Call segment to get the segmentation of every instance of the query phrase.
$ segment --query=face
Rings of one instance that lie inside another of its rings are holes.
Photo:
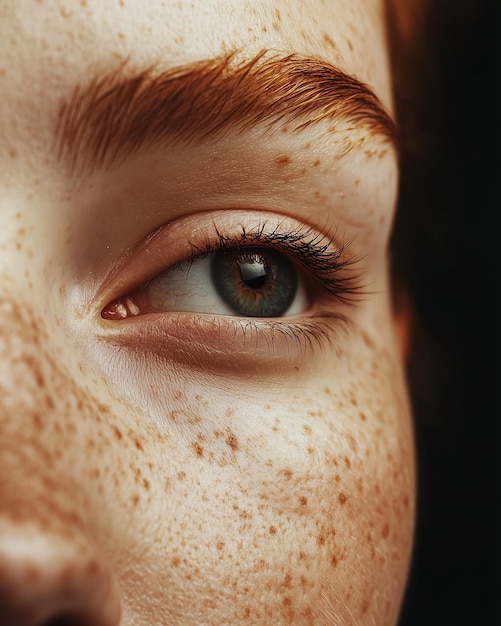
[[[392,99],[382,3],[377,0],[124,1],[4,1],[0,21],[0,310],[0,621],[6,626],[57,624],[108,626],[207,624],[396,624],[411,550],[414,499],[413,452],[409,411],[390,301],[387,248],[396,194],[397,172],[392,120]]]

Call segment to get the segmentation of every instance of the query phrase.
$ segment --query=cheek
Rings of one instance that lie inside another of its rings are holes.
[[[186,381],[177,388],[164,389],[167,402],[163,430],[148,420],[144,413],[122,408],[117,401],[100,403],[84,384],[85,367],[80,378],[65,375],[61,353],[46,350],[48,334],[26,315],[27,306],[15,312],[2,361],[10,364],[2,376],[2,426],[0,472],[5,478],[0,495],[0,517],[9,517],[16,525],[35,521],[55,535],[91,538],[119,583],[124,626],[138,622],[199,623],[327,623],[394,624],[404,586],[411,544],[413,512],[413,461],[409,419],[402,382],[390,357],[370,344],[358,360],[344,361],[342,373],[304,377],[302,372],[276,386],[247,385],[238,392]]]
[[[127,445],[117,445],[117,419],[108,405],[99,401],[81,382],[85,381],[84,367],[78,377],[69,374],[65,367],[69,361],[67,348],[58,349],[50,332],[25,302],[1,299],[0,312],[8,333],[0,333],[0,475],[2,479],[0,493],[0,518],[9,520],[16,525],[35,524],[43,531],[62,536],[91,534],[98,539],[112,518],[105,518],[106,506],[102,506],[102,498],[112,492],[114,501],[120,488],[130,490],[127,486],[130,471],[126,463],[132,463],[134,445],[127,442],[132,453],[121,454]],[[138,438],[129,428],[128,437],[134,441]]]
[[[401,376],[388,354],[370,347],[358,361],[352,360],[335,385],[318,376],[318,384],[307,379],[284,382],[280,388],[246,390],[233,398],[222,392],[210,403],[211,394],[194,384],[170,391],[168,435],[146,437],[142,463],[124,469],[134,475],[132,492],[121,489],[128,522],[118,522],[122,551],[114,556],[129,613],[137,610],[136,588],[142,584],[143,601],[175,620],[185,621],[188,609],[193,624],[205,620],[208,610],[218,616],[214,623],[238,623],[243,615],[260,624],[279,614],[279,623],[322,623],[336,620],[347,623],[355,616],[358,624],[395,623],[406,578],[412,538],[414,489],[413,454],[409,415]],[[133,571],[126,564],[131,558],[136,565]]]

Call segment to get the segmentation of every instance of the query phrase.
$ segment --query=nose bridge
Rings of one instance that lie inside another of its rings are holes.
[[[89,517],[78,476],[71,464],[77,439],[78,405],[75,399],[75,388],[62,374],[52,349],[51,335],[29,307],[4,298],[0,302],[3,324],[0,328],[0,625],[5,626],[46,626],[50,624],[88,626],[118,626],[120,613],[117,590],[105,556],[94,542]]]

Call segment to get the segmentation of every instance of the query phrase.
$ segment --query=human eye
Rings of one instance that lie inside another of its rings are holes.
[[[249,246],[243,244],[241,238],[221,241],[218,249],[212,250],[212,246],[194,251],[189,258],[163,271],[134,293],[111,304],[103,313],[104,318],[124,318],[141,314],[182,311],[204,314],[267,318],[301,313],[307,305],[307,294],[302,280],[294,263],[285,253],[263,245]]]
[[[349,313],[362,289],[360,271],[355,270],[358,260],[348,252],[349,243],[327,235],[294,219],[263,211],[235,211],[202,212],[183,218],[157,230],[136,253],[132,253],[118,273],[131,278],[118,280],[121,291],[102,308],[101,317],[109,322],[147,322],[148,332],[167,334],[185,332],[187,337],[205,330],[207,344],[212,339],[217,350],[224,346],[241,348],[242,342],[255,348],[264,339],[266,346],[276,351],[285,348],[289,352],[292,345],[311,346],[331,339],[351,322]]]

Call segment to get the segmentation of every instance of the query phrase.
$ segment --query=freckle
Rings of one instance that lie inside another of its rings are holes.
[[[178,390],[173,395],[174,400],[179,400],[183,399],[184,395],[182,391]]]
[[[202,446],[197,442],[196,442],[192,444],[192,446],[193,448],[198,457],[203,457],[204,453],[204,450]]]
[[[349,458],[348,457],[344,457],[344,462],[346,467],[349,469],[351,468],[351,463]]]
[[[218,551],[222,551],[223,550],[225,546],[225,542],[221,541],[218,541],[216,544],[216,548]]]
[[[325,537],[322,535],[320,535],[317,539],[317,540],[318,545],[322,545],[321,546],[325,544]]]
[[[354,183],[357,187],[360,183],[360,179],[358,177],[354,182]]]
[[[292,160],[290,156],[286,155],[281,155],[283,156],[280,156],[275,159],[275,163],[280,166],[287,166],[291,164]]]
[[[262,32],[266,33],[267,31],[267,30],[266,26],[263,26],[262,28]]]
[[[290,480],[293,476],[293,472],[290,468],[286,468],[282,470],[279,470],[279,474],[284,476],[286,480]]]
[[[232,433],[227,436],[226,440],[226,444],[235,452],[239,449],[239,443],[237,437]]]
[[[370,602],[370,600],[366,598],[363,603],[361,609],[361,616],[364,616],[367,612],[369,608]]]
[[[14,159],[15,158],[17,157],[17,153],[14,149],[10,149],[9,152],[9,157]]]
[[[318,159],[314,161],[313,166],[313,167],[317,167],[321,165],[321,161]]]
[[[384,539],[387,539],[389,535],[389,525],[387,524],[386,523],[383,527],[382,531],[382,535]]]
[[[278,32],[279,30],[279,25],[275,22],[273,22],[272,25],[273,29]]]
[[[177,473],[177,477],[179,481],[183,481],[185,478],[186,477],[186,473],[183,471],[181,471]]]
[[[302,506],[307,506],[308,502],[307,498],[304,496],[300,496],[299,499],[299,504]]]
[[[275,535],[277,531],[276,530],[275,526],[271,525],[269,528],[269,533],[273,535]]]
[[[43,425],[43,421],[39,412],[35,412],[32,417],[33,426],[38,430],[41,430]]]
[[[326,33],[324,31],[323,36],[323,41],[329,46],[333,49],[336,49],[335,43],[334,42],[330,36]]]
[[[113,426],[113,431],[115,435],[115,437],[119,440],[121,440],[123,436],[121,431],[115,426]]]
[[[143,481],[143,485],[147,491],[148,490],[150,489],[150,484],[148,480],[144,478]]]
[[[339,561],[336,555],[332,555],[330,560],[332,567],[336,567],[338,565]]]
[[[180,562],[180,561],[179,557],[174,557],[171,559],[171,563],[172,567],[176,568],[179,566]]]
[[[359,415],[361,420],[365,422],[367,419],[367,418],[364,412],[360,411]]]
[[[40,371],[35,371],[35,377],[37,385],[42,388],[45,386],[45,381],[43,376]]]
[[[345,504],[347,500],[347,496],[343,493],[340,493],[338,497],[339,502],[342,506],[343,505]]]
[[[135,508],[138,504],[139,502],[139,497],[136,493],[135,495],[133,495],[131,499],[132,503],[132,504]]]
[[[138,450],[143,451],[143,447],[141,443],[136,439],[134,441],[135,445]]]

